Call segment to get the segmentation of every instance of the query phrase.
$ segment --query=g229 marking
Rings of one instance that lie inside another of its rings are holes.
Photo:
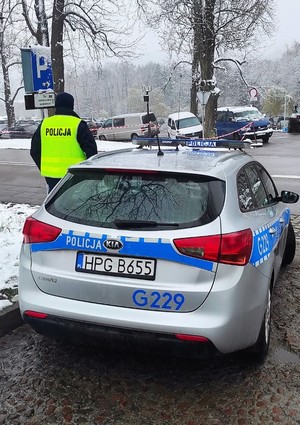
[[[167,310],[172,311],[176,311],[180,310],[183,305],[185,301],[185,296],[181,293],[172,294],[168,292],[151,291],[152,292],[141,289],[137,289],[137,290],[133,292],[132,299],[135,305],[146,308],[153,309]]]
[[[270,244],[269,241],[268,236],[269,235],[265,234],[260,237],[258,237],[258,251],[261,256],[264,255],[269,252],[270,248]]]

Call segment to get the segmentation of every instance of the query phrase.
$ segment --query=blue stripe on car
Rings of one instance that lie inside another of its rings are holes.
[[[215,263],[201,259],[187,256],[178,253],[168,239],[156,238],[134,238],[121,236],[118,239],[123,243],[124,247],[117,252],[121,255],[130,256],[137,256],[149,258],[155,258],[184,264],[208,271],[215,271]],[[31,245],[31,251],[35,252],[55,250],[71,250],[104,253],[112,253],[112,251],[108,251],[104,246],[103,242],[112,236],[104,234],[99,237],[86,232],[86,233],[75,232],[71,230],[67,233],[62,233],[55,241],[47,243],[36,243]],[[267,260],[278,241],[283,230],[288,224],[290,220],[290,210],[286,209],[279,220],[272,222],[258,229],[253,232],[253,245],[252,252],[249,263],[256,267],[263,262]],[[275,229],[275,233],[270,233],[271,228]]]
[[[197,258],[189,257],[178,253],[170,242],[169,240],[160,238],[155,239],[151,238],[132,238],[123,236],[118,239],[123,243],[124,247],[117,252],[121,255],[146,257],[149,258],[154,258],[181,263],[209,271],[215,271],[215,263]],[[67,233],[61,233],[60,235],[55,241],[46,243],[36,243],[31,245],[31,251],[36,252],[54,250],[64,250],[66,249],[79,251],[77,250],[102,253],[113,252],[106,249],[103,244],[105,240],[110,238],[110,235],[94,236],[88,233],[76,233],[72,230]]]
[[[277,244],[279,240],[283,230],[288,224],[290,220],[290,210],[286,209],[278,220],[271,222],[253,232],[253,247],[251,257],[249,262],[256,267],[258,266],[269,258],[270,254]],[[273,233],[270,232],[271,228],[275,232]]]

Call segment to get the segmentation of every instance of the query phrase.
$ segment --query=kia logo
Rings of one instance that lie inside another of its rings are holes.
[[[119,249],[123,248],[123,244],[120,240],[114,239],[106,239],[103,244],[104,244],[105,248],[109,250],[121,250]]]

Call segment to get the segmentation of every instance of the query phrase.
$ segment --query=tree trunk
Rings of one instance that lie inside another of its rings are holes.
[[[37,19],[37,25],[36,38],[39,45],[49,47],[49,36],[48,23],[45,9],[45,5],[44,0],[35,0],[34,8]]]
[[[197,61],[193,60],[192,69],[192,81],[191,85],[190,104],[190,111],[196,115],[197,117],[198,113],[198,109],[197,94],[199,82],[197,78],[197,70],[198,64],[194,63]]]
[[[52,68],[53,72],[54,86],[54,90],[56,94],[64,92],[64,72],[63,49],[63,37],[64,15],[64,9],[65,5],[64,0],[54,0],[53,9],[52,27],[51,46]]]
[[[215,0],[207,0],[204,6],[198,0],[194,0],[194,38],[193,63],[194,73],[196,69],[200,69],[200,78],[198,78],[198,84],[196,88],[193,88],[194,79],[192,83],[191,97],[191,105],[197,104],[197,92],[199,90],[212,93],[205,107],[205,110],[203,114],[204,122],[204,133],[205,137],[211,137],[214,135],[216,108],[218,95],[213,91],[214,73],[215,38],[214,29],[214,14]]]
[[[4,51],[3,50],[3,32],[1,35],[0,46],[1,62],[3,78],[4,88],[4,100],[5,106],[8,122],[8,126],[10,127],[14,125],[15,121],[15,114],[12,97],[11,94],[10,81],[7,63],[6,60],[6,55]]]
[[[214,93],[213,92],[210,96],[205,109],[205,117],[204,130],[205,138],[211,138],[216,136],[215,126],[216,120],[216,114],[218,95]]]

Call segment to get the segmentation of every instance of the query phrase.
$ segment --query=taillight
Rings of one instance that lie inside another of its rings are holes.
[[[192,335],[180,334],[175,334],[175,337],[180,340],[184,341],[199,342],[209,342],[208,338],[201,336]]]
[[[158,174],[158,171],[153,170],[149,170],[131,169],[114,169],[108,168],[104,170],[111,173],[122,173],[123,175],[132,174]]]
[[[48,317],[48,314],[34,311],[28,310],[27,309],[24,313],[27,317],[31,317],[40,319],[44,319]]]
[[[35,219],[31,217],[28,217],[25,222],[23,229],[23,243],[34,243],[49,242],[54,241],[58,237],[62,230],[62,229],[42,222]]]
[[[176,247],[182,254],[210,261],[236,265],[244,265],[248,263],[252,249],[252,233],[251,229],[247,229],[237,232],[220,235],[214,235],[181,239],[175,239],[174,243]]]

